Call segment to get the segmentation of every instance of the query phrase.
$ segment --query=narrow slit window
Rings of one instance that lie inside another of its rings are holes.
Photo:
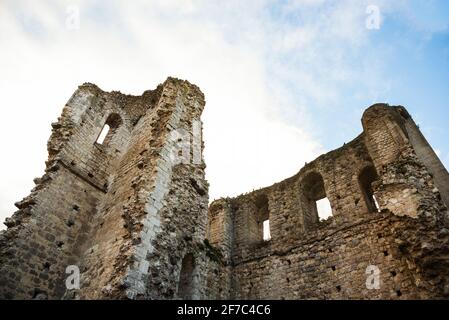
[[[269,201],[267,195],[263,194],[259,194],[254,201],[254,213],[249,216],[251,223],[248,224],[249,229],[249,233],[251,237],[251,243],[260,243],[265,241],[269,241],[271,237],[270,230],[269,221],[270,217],[269,208]]]
[[[265,220],[263,223],[263,239],[264,241],[268,241],[271,240],[270,225],[270,224],[269,220]]]
[[[121,119],[120,115],[116,114],[117,113],[113,113],[108,116],[102,129],[96,140],[95,144],[107,146],[112,140],[119,127],[122,123],[122,119]]]
[[[103,144],[105,139],[107,136],[110,130],[110,126],[107,124],[105,124],[100,134],[97,139],[96,143],[101,144]]]
[[[378,212],[380,212],[379,207],[378,201],[377,200],[375,196],[373,194],[372,199],[373,197],[373,203],[375,207],[375,211]]]
[[[378,178],[375,168],[372,166],[368,166],[362,170],[359,176],[359,182],[363,197],[364,197],[366,205],[368,212],[374,213],[375,212],[379,212],[379,205],[376,198],[375,198],[372,185]]]
[[[193,298],[194,290],[194,281],[193,281],[195,270],[195,262],[194,258],[192,254],[187,254],[182,261],[181,267],[180,276],[178,287],[178,296],[183,299],[189,300]]]

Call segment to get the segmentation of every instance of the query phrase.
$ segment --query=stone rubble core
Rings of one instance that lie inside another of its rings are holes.
[[[0,232],[0,298],[7,299],[447,299],[449,295],[449,174],[404,107],[376,104],[366,110],[362,118],[363,132],[351,142],[308,163],[296,175],[274,185],[232,198],[219,199],[208,206],[208,188],[203,157],[194,163],[173,163],[171,156],[177,144],[169,135],[174,130],[184,130],[194,142],[194,123],[198,123],[206,101],[199,88],[186,81],[169,78],[154,90],[135,96],[103,91],[89,82],[80,86],[67,103],[53,129],[48,145],[49,156],[44,176],[35,180],[36,185],[29,196],[16,204],[18,211],[4,222],[9,229]],[[66,288],[67,266],[77,266],[80,271],[80,289]],[[324,221],[319,219],[316,201],[328,198],[333,216]],[[366,270],[378,270],[379,285],[374,289],[368,285],[372,275]],[[264,240],[263,223],[269,219],[271,240]],[[96,141],[106,124],[110,129],[102,144]]]

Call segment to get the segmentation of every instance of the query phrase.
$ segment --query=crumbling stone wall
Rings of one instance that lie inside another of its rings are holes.
[[[9,228],[0,234],[0,298],[17,299],[41,299],[162,298],[177,298],[178,286],[183,260],[186,255],[193,255],[194,272],[197,278],[187,292],[193,297],[204,295],[200,275],[209,265],[210,249],[204,243],[207,220],[208,185],[204,177],[204,161],[202,157],[201,115],[205,102],[200,89],[186,81],[170,78],[154,90],[145,92],[140,96],[125,95],[118,92],[105,92],[90,83],[80,86],[65,106],[58,122],[53,124],[53,132],[48,144],[49,157],[45,175],[36,181],[36,186],[28,197],[16,204],[19,210],[5,222]],[[81,281],[79,289],[66,290],[66,267],[75,264],[80,270]],[[96,141],[106,123],[112,128],[102,144]],[[178,142],[183,139],[192,144],[191,148],[179,150]],[[176,161],[186,158],[184,152],[192,153],[190,158],[197,161]],[[184,133],[174,139],[172,133]]]
[[[250,299],[408,299],[447,298],[449,294],[448,262],[449,242],[449,216],[444,199],[449,190],[448,173],[404,108],[378,104],[367,109],[362,117],[363,133],[351,142],[305,165],[298,174],[275,185],[230,199],[221,199],[210,204],[208,239],[221,251],[231,270],[228,280],[229,298]],[[269,219],[271,240],[263,241],[259,235],[263,232],[260,217],[261,199],[265,199],[268,211],[264,218]],[[315,201],[328,197],[333,216],[325,221],[319,221]],[[375,288],[366,284],[373,274],[379,275],[380,285]]]
[[[169,78],[154,90],[135,96],[103,91],[91,84],[81,85],[68,102],[53,129],[48,145],[49,156],[44,176],[35,180],[36,185],[29,196],[16,204],[18,211],[5,222],[9,229],[0,233],[0,298],[14,299],[405,299],[449,298],[449,215],[447,207],[449,194],[449,175],[405,108],[378,104],[367,109],[362,118],[363,132],[351,142],[308,163],[294,176],[268,187],[232,198],[219,199],[208,206],[208,184],[205,178],[200,116],[206,102],[199,88],[186,81]],[[316,201],[326,197],[330,201],[333,216],[324,221],[319,219]],[[80,273],[80,288],[69,288],[66,284],[68,266],[76,266]],[[102,144],[97,139],[106,124],[111,129]],[[263,224],[269,219],[271,239],[264,239]],[[378,277],[380,283],[372,282],[372,276]]]

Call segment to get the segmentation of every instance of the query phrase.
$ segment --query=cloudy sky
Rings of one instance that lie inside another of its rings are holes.
[[[86,1],[0,0],[0,99],[2,106],[0,177],[0,221],[15,211],[13,203],[25,197],[33,186],[32,179],[42,175],[47,154],[46,143],[51,131],[50,123],[56,121],[62,108],[80,83],[91,82],[108,91],[115,90],[137,95],[156,86],[170,76],[186,79],[200,86],[206,96],[207,104],[203,115],[207,168],[211,199],[233,195],[272,184],[296,173],[308,161],[347,142],[361,132],[360,118],[364,109],[375,102],[405,105],[448,168],[449,162],[448,126],[449,104],[449,1],[329,0],[247,0],[243,1],[181,0]],[[377,24],[377,11],[381,17]]]

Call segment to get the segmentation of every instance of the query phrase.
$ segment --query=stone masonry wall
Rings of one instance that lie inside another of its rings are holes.
[[[18,211],[5,222],[9,229],[0,233],[0,298],[5,299],[431,299],[449,298],[449,253],[448,173],[404,107],[393,107],[383,104],[373,105],[364,112],[362,119],[363,132],[351,142],[308,163],[294,176],[268,187],[235,197],[217,200],[208,206],[208,183],[205,178],[201,115],[206,101],[198,87],[186,81],[169,78],[154,90],[135,96],[103,91],[93,84],[81,85],[67,103],[53,129],[48,145],[49,156],[44,176],[35,180],[36,185],[29,196],[16,204]],[[67,266],[76,266],[80,273],[80,288],[66,288]],[[325,220],[320,219],[316,202],[324,198],[329,200],[333,216]],[[101,144],[97,139],[107,124],[111,130]],[[268,219],[271,239],[264,239],[264,224]],[[379,278],[378,286],[370,287],[373,275]]]
[[[16,204],[19,210],[5,222],[9,228],[0,234],[0,298],[15,299],[89,299],[173,297],[177,295],[181,264],[185,255],[192,253],[199,258],[195,262],[195,274],[200,275],[201,268],[207,268],[212,251],[204,243],[207,216],[208,186],[204,178],[200,116],[205,103],[203,94],[197,87],[185,81],[169,78],[155,90],[145,92],[140,96],[125,95],[118,92],[104,92],[93,84],[81,85],[66,105],[58,122],[53,124],[53,132],[48,144],[49,157],[45,175],[36,181],[36,187],[28,197]],[[171,136],[180,130],[198,148],[189,148],[197,162],[177,163],[178,141]],[[69,264],[79,267],[81,280],[79,289],[66,290],[66,268]],[[171,272],[165,278],[162,272],[154,273],[154,268],[159,268],[162,261],[158,256],[165,257],[170,265],[163,269]],[[196,298],[202,292],[197,285],[202,283],[200,278],[188,285],[195,289],[187,292]],[[111,128],[103,144],[97,143],[97,139],[105,124]]]
[[[434,153],[428,153],[419,146],[424,144],[423,136],[418,144],[416,124],[411,131],[412,120],[404,108],[378,104],[366,110],[362,119],[364,131],[361,135],[341,148],[321,156],[301,169],[298,174],[275,185],[230,199],[220,199],[210,204],[208,239],[227,259],[231,274],[227,285],[230,289],[228,298],[249,299],[412,299],[447,298],[449,294],[448,260],[449,242],[448,212],[442,198],[448,186],[445,182],[449,175],[437,165],[439,160]],[[315,201],[328,197],[332,210],[332,217],[320,222]],[[269,219],[271,238],[268,242],[262,239],[263,229],[261,221]],[[366,283],[373,271],[379,274],[379,288],[370,288]],[[439,179],[435,179],[434,172],[440,174]],[[425,148],[431,148],[426,141]]]

